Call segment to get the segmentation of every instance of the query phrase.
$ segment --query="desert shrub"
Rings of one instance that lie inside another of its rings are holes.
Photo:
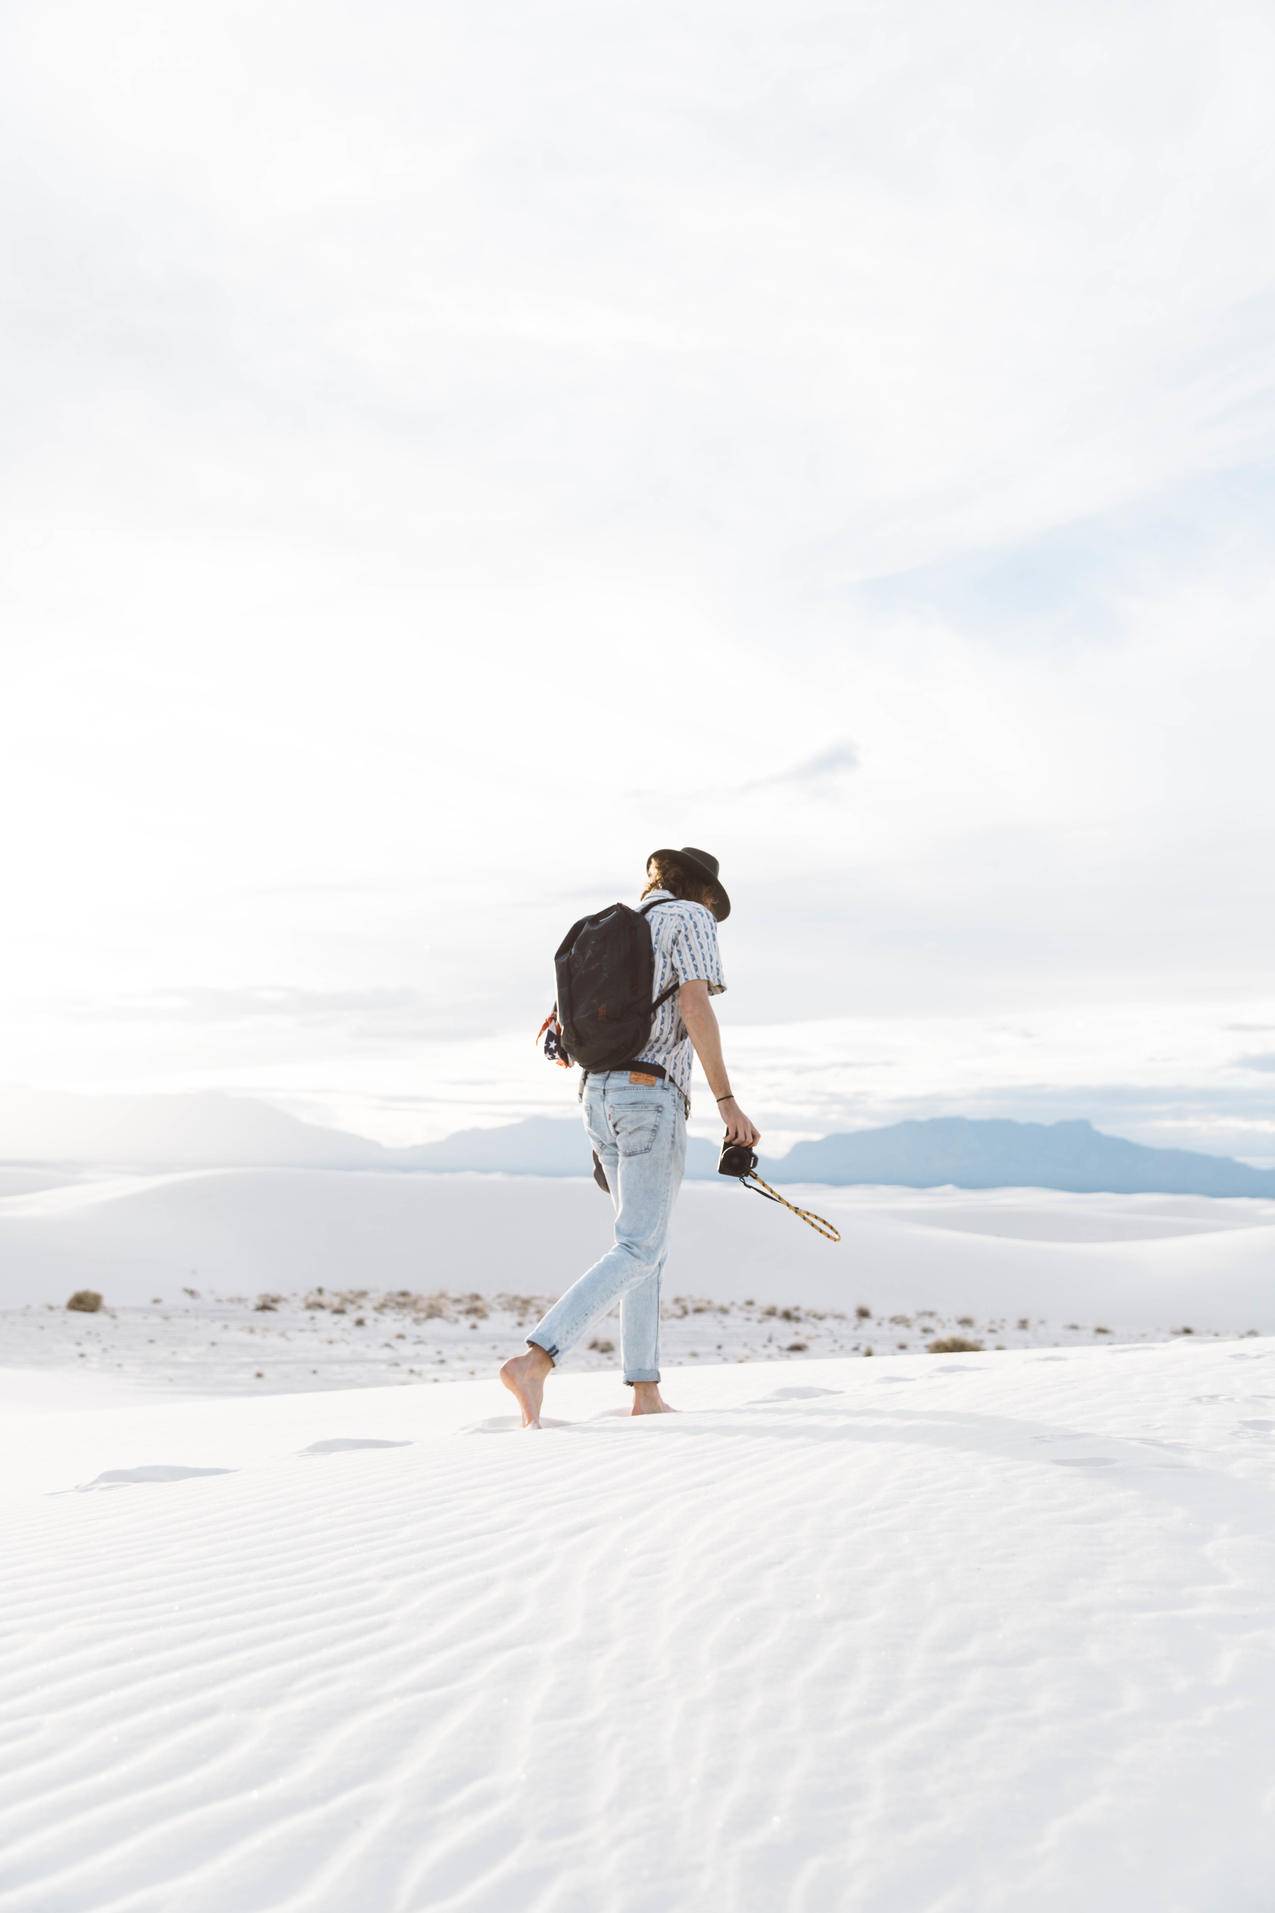
[[[854,1311],[856,1319],[861,1321],[871,1319],[872,1315],[872,1311],[867,1305],[858,1304]]]
[[[1183,1326],[1176,1332],[1182,1335],[1193,1335],[1195,1332],[1193,1328],[1189,1326]]]
[[[1098,1335],[1107,1335],[1112,1332],[1109,1327],[1102,1325],[1095,1325],[1093,1332]]]
[[[907,1315],[900,1314],[889,1317],[890,1325],[899,1327],[910,1328],[913,1326],[912,1318]]]
[[[982,1342],[959,1336],[948,1336],[935,1339],[927,1345],[928,1352],[935,1353],[975,1352],[983,1350]]]
[[[1016,1327],[1021,1332],[1025,1332],[1029,1330],[1031,1326],[1031,1319],[1024,1317],[1017,1320]]]
[[[785,1352],[806,1352],[808,1348],[808,1344],[801,1341],[794,1341],[793,1343],[786,1345]]]
[[[613,1340],[602,1338],[594,1338],[586,1345],[591,1349],[602,1354],[608,1355],[614,1353],[615,1345]]]
[[[255,1305],[255,1312],[277,1312],[279,1298],[264,1293],[258,1299]]]
[[[100,1311],[103,1305],[103,1296],[98,1292],[86,1289],[74,1292],[65,1305],[68,1310],[91,1313]]]
[[[958,1326],[966,1328],[971,1328],[975,1326],[974,1318],[969,1316],[957,1317]]]

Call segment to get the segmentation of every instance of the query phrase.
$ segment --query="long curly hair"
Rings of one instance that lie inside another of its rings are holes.
[[[702,904],[713,910],[713,889],[701,873],[695,871],[678,860],[670,857],[651,859],[649,876],[639,901],[656,889],[668,890],[676,898]]]

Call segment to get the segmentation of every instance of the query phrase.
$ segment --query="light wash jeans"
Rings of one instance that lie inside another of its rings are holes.
[[[627,1069],[589,1075],[581,1101],[585,1127],[605,1174],[615,1210],[615,1244],[562,1295],[525,1339],[546,1351],[555,1361],[619,1300],[623,1379],[627,1383],[659,1381],[660,1287],[672,1210],[684,1174],[687,1142],[685,1107],[680,1089],[664,1078],[648,1085],[632,1083]]]

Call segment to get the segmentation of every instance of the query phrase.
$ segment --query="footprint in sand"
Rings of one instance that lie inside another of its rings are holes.
[[[469,1426],[461,1432],[480,1434],[503,1434],[513,1432],[535,1432],[525,1430],[518,1415],[503,1415],[492,1417]],[[570,1422],[542,1416],[541,1430],[571,1426]],[[627,1410],[621,1410],[621,1418],[631,1419]]]
[[[823,1396],[837,1396],[845,1391],[815,1386],[791,1386],[778,1389],[767,1396],[756,1400],[748,1405],[752,1406],[789,1400],[806,1399]]]
[[[1118,1465],[1114,1458],[1094,1457],[1060,1458],[1060,1457],[1049,1458],[1054,1465],[1083,1469],[1101,1468]]]
[[[78,1485],[76,1493],[134,1485],[146,1485],[237,1473],[239,1470],[220,1468],[198,1468],[159,1464],[138,1467],[133,1469],[105,1471],[89,1483]]]
[[[415,1445],[411,1440],[395,1440],[375,1438],[333,1438],[316,1442],[299,1452],[300,1456],[322,1455],[356,1450],[400,1448]]]

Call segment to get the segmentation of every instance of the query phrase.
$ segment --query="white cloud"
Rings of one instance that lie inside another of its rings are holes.
[[[210,12],[20,3],[8,11],[0,101],[13,150],[0,189],[18,271],[9,309],[0,761],[10,932],[0,952],[13,1074],[70,1085],[255,1083],[272,1094],[484,1098],[532,1108],[562,1087],[511,1059],[543,1014],[553,946],[591,898],[631,894],[654,843],[706,843],[732,893],[723,1020],[738,1033],[862,1014],[895,1031],[1140,1001],[1174,1044],[1184,1003],[1248,1013],[1266,990],[1270,655],[1269,465],[1273,448],[1268,107],[1275,23],[1244,5],[1146,10],[901,7],[561,5],[528,13],[315,4],[304,18],[236,3]],[[207,1006],[250,1003],[269,978],[299,1010],[266,1048],[256,1015],[228,1051]],[[1103,1081],[1138,1060],[1073,1033],[1032,1064]],[[142,1025],[112,1003],[188,1002],[191,1013]],[[298,1007],[347,1000],[382,1010],[308,1017]],[[931,1055],[934,1093],[970,1079]]]
[[[786,786],[820,798],[834,796],[838,791],[840,777],[859,768],[860,756],[854,745],[847,740],[829,745],[789,769],[772,773],[751,780],[742,787],[746,790],[762,790]]]

